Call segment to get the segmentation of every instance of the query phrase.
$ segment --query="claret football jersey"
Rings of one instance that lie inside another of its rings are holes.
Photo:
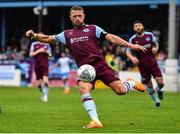
[[[102,52],[100,50],[100,43],[98,39],[99,39],[102,32],[104,32],[105,31],[101,28],[95,25],[83,25],[82,27],[70,29],[71,30],[66,30],[60,33],[61,34],[54,35],[54,39],[62,44],[64,44],[68,46],[75,60],[78,67],[79,67],[84,64],[90,64],[94,62],[97,58],[105,60],[104,59]]]
[[[138,44],[145,47],[147,50],[146,52],[138,51],[134,51],[134,52],[136,56],[139,60],[140,61],[140,65],[146,66],[148,67],[153,66],[158,63],[156,61],[156,60],[152,52],[152,47],[153,47],[152,45],[157,42],[155,37],[154,36],[151,32],[144,32],[144,35],[141,37],[140,37],[135,34],[130,38],[129,42],[133,44]]]

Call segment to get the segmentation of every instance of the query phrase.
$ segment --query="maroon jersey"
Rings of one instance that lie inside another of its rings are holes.
[[[156,43],[156,39],[155,38],[151,32],[144,32],[144,35],[141,37],[139,37],[135,35],[132,36],[129,41],[130,42],[134,44],[138,44],[145,47],[148,50],[145,53],[140,51],[138,51],[134,52],[139,61],[138,67],[142,77],[143,81],[147,81],[151,80],[151,76],[156,77],[162,77],[162,75],[157,63],[157,62],[152,52],[153,43]]]
[[[130,38],[129,42],[133,44],[138,44],[145,47],[147,50],[146,52],[138,51],[134,52],[139,61],[139,66],[141,66],[141,65],[145,67],[151,67],[157,64],[157,62],[152,52],[152,46],[156,41],[155,37],[154,36],[151,32],[144,32],[144,35],[141,37],[136,36],[138,35],[134,35]]]
[[[67,45],[69,48],[75,60],[78,67],[79,67],[84,64],[91,64],[97,60],[99,58],[104,60],[104,58],[102,53],[100,50],[100,44],[98,38],[100,38],[100,33],[104,31],[101,28],[94,25],[85,25],[79,28],[75,28],[70,30],[67,30],[63,32],[58,35],[55,35],[54,37],[57,41]]]
[[[48,66],[48,56],[50,56],[46,53],[37,53],[39,54],[35,55],[35,66],[41,66],[39,67],[44,66]],[[49,50],[51,53],[51,49],[49,45],[40,43],[41,42],[33,42],[30,49],[31,52],[34,52],[43,47],[45,50]]]
[[[45,53],[39,53],[36,55],[35,56],[35,62],[34,71],[35,69],[36,79],[38,80],[43,78],[43,76],[48,76],[48,56],[49,56],[48,54],[44,52]],[[49,45],[40,43],[41,42],[33,42],[31,46],[30,51],[33,52],[37,51],[39,49],[44,48],[45,50],[49,50],[50,54],[51,53],[51,49]]]
[[[100,44],[99,39],[102,33],[105,32],[103,29],[95,25],[83,25],[83,26],[79,28],[75,28],[68,30],[64,31],[61,33],[57,35],[54,35],[54,39],[58,42],[59,42],[68,46],[75,60],[78,67],[79,67],[84,64],[89,64],[93,66],[96,70],[96,79],[100,79],[101,80],[107,85],[116,80],[120,80],[115,76],[115,73],[107,64],[104,58],[100,48]],[[91,83],[94,84],[95,80]]]

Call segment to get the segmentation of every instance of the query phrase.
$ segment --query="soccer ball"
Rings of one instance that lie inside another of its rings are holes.
[[[83,65],[78,69],[77,74],[77,79],[82,81],[85,82],[91,82],[95,79],[96,75],[96,71],[94,67],[88,64],[85,64]]]

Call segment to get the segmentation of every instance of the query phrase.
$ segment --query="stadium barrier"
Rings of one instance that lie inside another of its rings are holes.
[[[0,68],[0,86],[18,86],[18,88],[21,84],[21,71],[16,69],[12,66],[6,65],[5,67],[3,64],[3,68],[1,65]]]
[[[14,69],[13,71],[13,67],[7,66],[5,67],[0,67],[0,86],[21,86],[21,71],[17,69]],[[119,78],[120,78],[122,82],[126,80],[129,76],[130,77],[139,81],[141,81],[141,77],[139,73],[140,72],[124,71],[120,71],[119,74]],[[164,73],[163,72],[164,82],[165,84],[164,91],[171,92],[179,92],[179,88],[177,90],[172,88],[169,88],[169,85],[173,85],[173,81],[174,77],[170,78],[170,76]],[[70,73],[70,77],[69,82],[70,87],[76,86],[76,81],[77,83],[76,77],[76,73],[77,72],[73,71]],[[49,83],[50,87],[63,87],[63,82],[60,80],[50,80]],[[97,80],[95,86],[96,89],[106,89],[108,88],[104,83],[99,80]],[[35,81],[35,76],[33,75],[30,86],[36,86]],[[178,78],[176,81],[179,83],[174,83],[174,84],[178,84],[178,85],[180,88],[180,74],[178,74]],[[154,79],[152,79],[154,87],[156,87],[156,83]],[[172,81],[168,81],[171,80],[173,80]]]

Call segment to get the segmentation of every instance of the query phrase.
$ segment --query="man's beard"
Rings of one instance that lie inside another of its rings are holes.
[[[136,33],[140,36],[143,34],[143,29],[139,30],[138,29]]]
[[[82,23],[77,23],[79,24],[73,23],[72,23],[74,27],[78,27],[77,28],[82,26],[84,24]]]

